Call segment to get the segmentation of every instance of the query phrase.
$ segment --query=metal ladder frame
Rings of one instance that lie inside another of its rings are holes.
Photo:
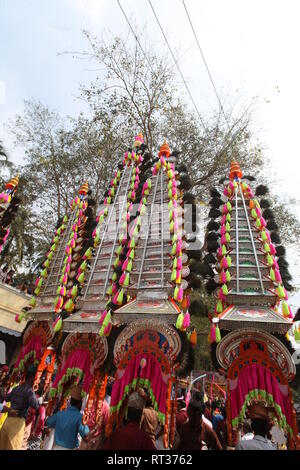
[[[235,188],[235,199],[236,217],[236,290],[238,294],[239,292],[239,231],[238,212],[238,198],[237,196],[238,192],[238,188]]]
[[[112,206],[105,226],[105,230],[102,237],[100,244],[97,250],[96,257],[95,255],[93,266],[90,273],[87,285],[86,286],[83,298],[84,301],[86,298],[87,294],[91,281],[99,256],[108,227],[114,210],[115,204],[119,195],[120,189],[122,186],[126,171],[128,167],[126,165],[123,171],[119,184],[116,196],[115,197],[114,202]]]
[[[155,199],[157,191],[158,182],[159,178],[159,175],[157,175],[154,191],[153,196],[153,200],[151,204],[150,217],[145,242],[140,269],[137,288],[139,289],[140,287],[141,278],[143,270],[145,258],[149,236],[150,229],[153,210],[155,203]]]
[[[249,219],[247,210],[243,194],[239,184],[239,190],[243,204],[244,209],[246,217],[248,227],[252,245],[254,255],[257,269],[261,287],[262,293],[263,294],[265,294],[264,286],[263,283],[260,269],[256,251],[255,245],[252,233],[251,226]]]
[[[103,299],[105,298],[105,294],[109,278],[110,268],[111,270],[112,261],[117,240],[121,223],[122,223],[122,216],[124,209],[125,205],[127,202],[127,198],[128,190],[130,183],[132,172],[133,167],[131,165],[127,184],[124,196],[124,200],[122,204],[122,208],[119,212],[119,220],[112,249],[108,268],[107,269],[107,273],[105,281],[103,293],[102,298]]]

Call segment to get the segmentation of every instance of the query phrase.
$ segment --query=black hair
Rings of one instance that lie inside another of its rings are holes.
[[[202,415],[204,411],[203,395],[199,392],[195,392],[197,393],[194,393],[189,403],[188,408],[189,409],[193,409],[193,410],[201,413]]]
[[[266,437],[268,433],[268,421],[263,419],[253,418],[251,420],[252,429],[255,435],[259,435],[263,437]]]
[[[143,410],[130,407],[128,407],[127,417],[127,421],[130,422],[140,423],[142,416]]]
[[[80,412],[82,405],[82,400],[77,400],[72,397],[71,398],[70,403],[72,404],[70,405],[76,407]]]

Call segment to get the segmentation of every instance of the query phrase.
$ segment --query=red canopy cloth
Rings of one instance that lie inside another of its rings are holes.
[[[145,353],[138,355],[129,362],[121,378],[117,379],[114,383],[112,390],[111,401],[110,406],[111,412],[119,411],[123,402],[128,394],[139,386],[147,388],[150,394],[154,407],[158,413],[159,420],[164,423],[165,419],[167,389],[167,385],[163,380],[161,369],[158,361],[152,356]],[[141,365],[141,359],[145,359],[146,363],[142,369]]]
[[[265,401],[267,405],[275,408],[279,419],[279,425],[288,430],[292,435],[292,411],[288,393],[288,385],[280,385],[269,369],[261,365],[255,364],[251,364],[243,368],[236,380],[229,380],[229,386],[231,391],[230,396],[230,401],[232,421],[232,426],[237,426],[244,418],[249,401],[254,400],[261,400]]]
[[[83,379],[82,392],[83,396],[89,393],[89,389],[91,384],[92,378],[93,377],[90,370],[90,356],[88,351],[84,349],[76,349],[69,355],[63,364],[61,368],[57,374],[51,388],[51,396],[55,396],[57,392],[62,393],[63,391],[63,385],[72,377],[76,376],[80,379],[84,378]]]
[[[40,336],[33,336],[27,344],[23,346],[14,367],[14,370],[18,370],[23,371],[24,367],[28,360],[32,357],[34,363],[38,363],[41,359],[43,351],[42,352],[43,345],[42,340]]]

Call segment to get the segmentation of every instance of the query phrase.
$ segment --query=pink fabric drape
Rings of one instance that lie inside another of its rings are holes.
[[[20,363],[30,352],[35,351],[35,358],[33,359],[40,361],[40,360],[42,356],[42,346],[43,348],[42,340],[39,336],[35,336],[30,339],[30,341],[26,344],[28,345],[23,346],[14,367],[18,368]]]
[[[247,395],[254,390],[262,390],[267,392],[265,393],[272,395],[275,404],[279,405],[282,411],[282,414],[286,417],[287,425],[292,426],[292,412],[288,394],[288,388],[280,387],[276,379],[268,369],[261,365],[256,364],[252,364],[243,368],[240,373],[237,381],[232,381],[230,385],[234,387],[231,391],[230,397],[232,420],[237,418],[246,400]]]
[[[166,404],[167,384],[163,381],[161,369],[159,363],[154,357],[147,354],[140,354],[131,360],[127,366],[123,376],[115,382],[112,389],[111,402],[111,407],[115,407],[124,397],[126,393],[125,387],[132,383],[134,380],[139,378],[149,380],[152,391],[158,406],[158,412],[165,414],[166,408]],[[142,358],[146,359],[146,366],[140,369],[140,363]],[[140,386],[143,386],[142,382]]]
[[[56,376],[52,386],[53,389],[57,389],[59,383],[65,375],[68,379],[75,375],[81,371],[84,375],[83,380],[83,385],[82,387],[84,392],[88,393],[92,379],[92,375],[90,369],[90,357],[88,351],[81,349],[75,349],[70,355],[63,364]]]

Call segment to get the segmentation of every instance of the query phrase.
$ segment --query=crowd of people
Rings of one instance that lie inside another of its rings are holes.
[[[127,409],[121,425],[116,428],[107,439],[105,429],[109,419],[111,384],[107,386],[105,399],[103,400],[100,419],[91,430],[83,421],[83,414],[86,403],[81,397],[80,385],[72,386],[68,407],[60,411],[59,401],[52,415],[46,418],[47,394],[43,393],[44,384],[42,380],[38,389],[35,393],[33,386],[36,372],[32,365],[28,367],[25,382],[11,386],[8,366],[3,366],[0,371],[0,450],[76,450],[109,450],[148,451],[164,450],[164,429],[153,406],[148,390],[140,388],[130,394],[128,398]],[[199,391],[191,391],[177,398],[176,427],[172,450],[184,451],[193,450],[233,450],[235,447],[228,447],[227,440],[226,404],[224,399],[211,400]],[[272,442],[271,428],[267,409],[257,404],[248,409],[249,419],[245,419],[239,431],[235,450],[274,450],[279,447]]]

